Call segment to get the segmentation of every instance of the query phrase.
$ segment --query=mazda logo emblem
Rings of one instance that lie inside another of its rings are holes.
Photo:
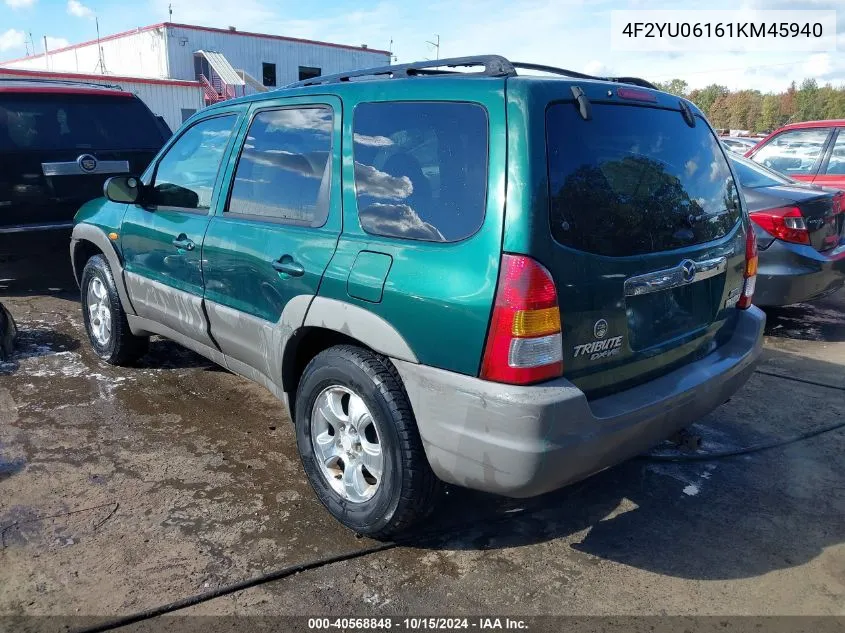
[[[97,165],[97,161],[95,157],[89,154],[80,155],[77,159],[77,163],[82,171],[90,173],[96,170]]]
[[[688,282],[692,282],[694,280],[696,273],[696,263],[690,260],[686,260],[681,263],[681,268],[682,274],[684,281]]]

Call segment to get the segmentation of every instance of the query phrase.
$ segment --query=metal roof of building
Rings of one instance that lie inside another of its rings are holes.
[[[223,54],[218,52],[200,50],[195,53],[202,55],[208,61],[210,65],[219,76],[223,82],[229,85],[245,85],[244,81]]]

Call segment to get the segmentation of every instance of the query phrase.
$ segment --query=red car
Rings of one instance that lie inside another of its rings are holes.
[[[768,136],[746,153],[746,157],[795,179],[810,182],[819,185],[845,189],[845,119],[813,121],[785,125]]]

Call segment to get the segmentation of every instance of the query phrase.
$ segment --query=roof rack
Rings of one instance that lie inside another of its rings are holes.
[[[101,84],[97,83],[73,80],[20,77],[4,77],[0,76],[0,82],[6,83],[39,84],[54,85],[83,86],[103,89],[106,90],[118,90],[123,91],[122,86],[115,84]]]
[[[556,67],[537,64],[510,61],[500,55],[477,55],[472,56],[423,61],[365,69],[311,78],[286,85],[282,89],[347,82],[355,78],[369,77],[398,79],[419,76],[437,76],[455,74],[470,76],[504,77],[517,76],[517,68],[545,72],[574,78],[625,83],[653,89],[658,88],[646,80],[634,77],[600,77]],[[469,67],[482,67],[482,70],[475,72],[462,72],[448,69],[468,68]]]
[[[496,55],[484,55],[423,61],[397,65],[391,65],[311,78],[286,85],[285,88],[330,84],[348,81],[353,78],[371,76],[376,78],[387,75],[391,78],[403,78],[421,75],[436,75],[449,74],[450,71],[436,69],[482,66],[483,70],[479,72],[462,73],[473,76],[511,76],[516,74],[513,66],[506,58]]]

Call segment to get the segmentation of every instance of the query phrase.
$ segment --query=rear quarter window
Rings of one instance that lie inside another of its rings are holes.
[[[552,104],[546,112],[546,126],[550,195],[550,219],[552,235],[561,244],[600,255],[628,256],[674,249],[714,240],[726,235],[740,219],[740,205],[737,189],[722,148],[705,122],[698,117],[694,128],[687,126],[680,112],[649,107],[602,104],[593,104],[591,120],[584,121],[573,103]]]
[[[488,127],[486,110],[478,104],[441,102],[387,102],[358,104],[353,116],[355,180],[359,219],[363,230],[372,234],[400,238],[441,242],[459,241],[476,233],[483,222],[486,199],[488,142]]]

